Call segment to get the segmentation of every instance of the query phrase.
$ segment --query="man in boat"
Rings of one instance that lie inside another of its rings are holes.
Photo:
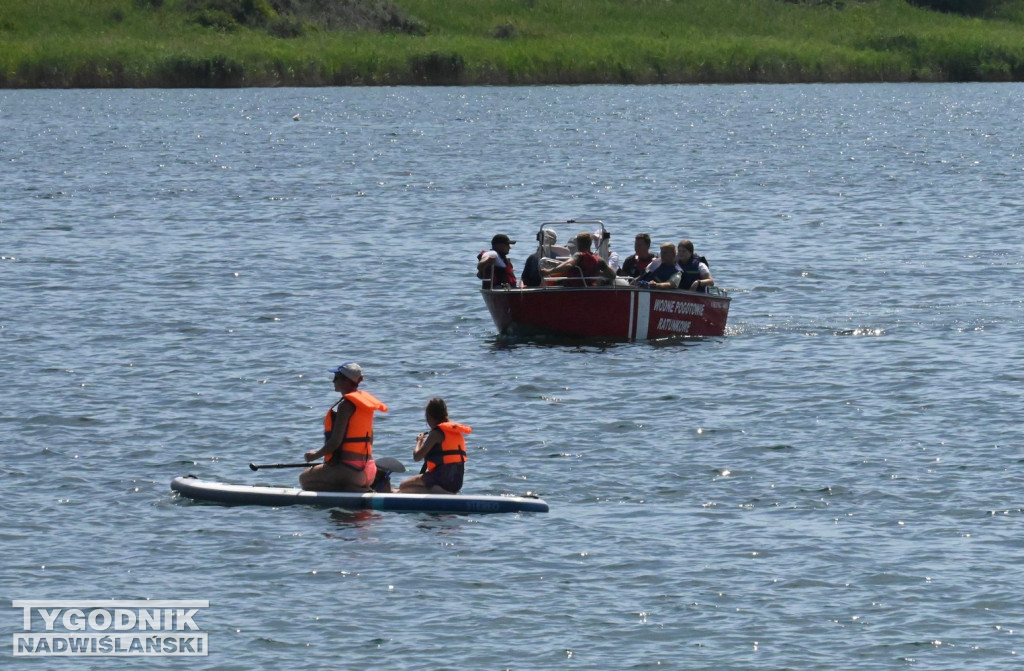
[[[327,411],[324,422],[325,443],[321,449],[307,451],[304,456],[307,463],[323,457],[325,461],[303,471],[298,478],[303,489],[318,491],[343,491],[368,492],[375,480],[377,469],[372,453],[374,411],[387,412],[387,406],[368,392],[358,390],[358,385],[363,379],[361,367],[355,363],[346,363],[328,371],[334,373],[333,382],[335,391],[342,394],[342,398]]]
[[[677,255],[677,265],[681,271],[681,279],[679,287],[693,291],[706,293],[708,288],[715,285],[705,258],[695,255],[693,243],[687,239],[678,242]]]
[[[644,273],[647,267],[658,256],[650,252],[651,240],[650,235],[646,233],[640,233],[636,235],[634,245],[635,253],[627,258],[618,272],[619,276],[638,277]]]
[[[539,245],[537,250],[527,258],[522,271],[521,278],[523,285],[529,287],[536,287],[541,285],[542,281],[540,270],[543,264],[557,265],[555,245],[557,239],[555,231],[549,228],[544,228],[538,234]]]
[[[657,289],[675,289],[679,287],[682,274],[676,263],[676,246],[668,241],[660,246],[660,258],[650,263],[645,273],[641,275],[635,284],[639,287]]]
[[[517,282],[512,263],[508,256],[510,249],[516,242],[504,234],[496,234],[491,241],[491,250],[481,252],[478,256],[477,277],[483,281],[482,289],[499,288],[504,285],[515,287]]]
[[[567,277],[561,286],[572,287],[595,286],[601,278],[608,282],[613,281],[615,277],[615,272],[604,259],[591,251],[593,236],[588,232],[580,232],[575,239],[577,251],[571,258],[553,268],[540,270],[541,277]]]

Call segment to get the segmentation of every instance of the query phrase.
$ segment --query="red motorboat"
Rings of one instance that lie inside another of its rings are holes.
[[[552,335],[586,338],[641,340],[683,336],[724,336],[731,298],[722,290],[712,286],[706,293],[683,290],[648,289],[634,286],[631,279],[619,277],[612,284],[577,287],[565,286],[567,278],[545,280],[540,286],[504,286],[481,289],[483,297],[500,334],[516,336]],[[538,253],[552,254],[541,262],[554,263],[569,257],[570,248],[546,244],[545,231],[556,231],[569,225],[574,226],[573,235],[580,230],[594,231],[594,239],[601,242],[596,253],[607,261],[611,259],[608,234],[600,220],[571,221],[543,224],[536,238],[542,243]],[[597,283],[600,278],[582,278]]]

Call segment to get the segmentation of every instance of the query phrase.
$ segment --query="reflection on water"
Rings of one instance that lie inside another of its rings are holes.
[[[337,532],[324,532],[325,537],[343,540],[368,540],[367,532],[372,528],[373,523],[381,521],[382,513],[370,510],[331,509],[329,513],[329,518],[333,525],[337,528]],[[347,531],[355,531],[359,533],[343,533]]]
[[[574,352],[603,352],[620,346],[628,341],[618,341],[594,338],[590,339],[584,339],[554,335],[524,335],[496,334],[486,340],[491,346],[492,351],[510,350],[519,347],[552,348]]]

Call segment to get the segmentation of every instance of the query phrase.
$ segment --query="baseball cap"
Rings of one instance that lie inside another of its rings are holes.
[[[511,240],[507,235],[503,234],[497,234],[492,238],[491,245],[493,247],[498,244],[505,244],[512,245],[516,244],[516,240]]]
[[[349,362],[329,370],[329,372],[336,374],[342,374],[351,381],[358,383],[363,377],[361,367],[356,363]]]

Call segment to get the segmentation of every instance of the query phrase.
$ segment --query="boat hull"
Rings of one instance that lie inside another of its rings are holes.
[[[551,287],[487,289],[480,290],[499,333],[512,336],[555,335],[575,337],[638,340],[683,336],[722,336],[725,332],[731,298],[725,295],[712,295],[695,292],[654,290],[629,286],[574,288]]]
[[[227,505],[257,505],[278,507],[296,505],[378,511],[443,513],[474,513],[549,512],[548,504],[541,499],[529,497],[455,495],[318,492],[295,488],[254,485],[236,485],[202,480],[191,476],[183,476],[172,479],[171,489],[192,500]]]

